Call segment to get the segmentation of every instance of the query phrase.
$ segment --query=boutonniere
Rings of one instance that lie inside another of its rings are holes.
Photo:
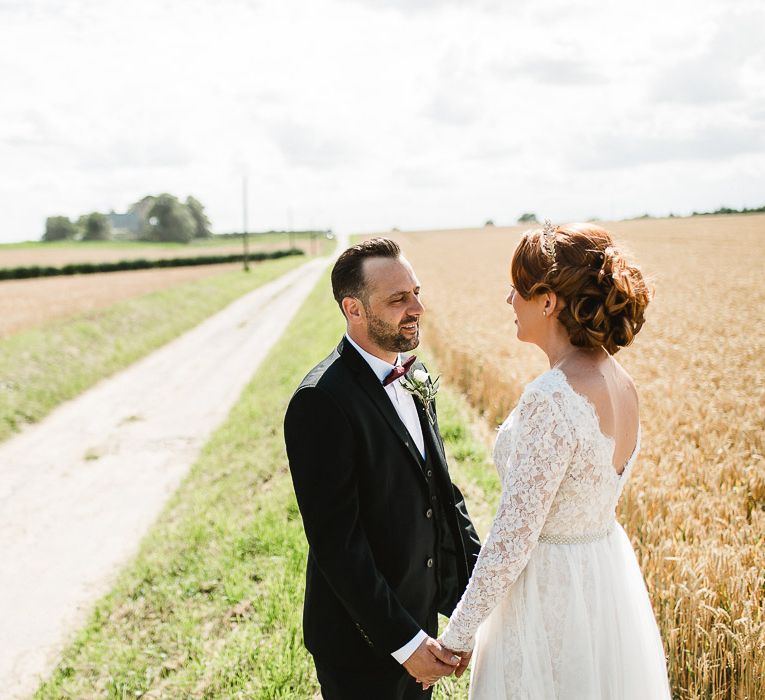
[[[439,389],[440,376],[433,381],[431,381],[429,373],[422,369],[416,369],[403,375],[399,381],[401,386],[421,402],[431,425],[434,425],[434,415],[431,411],[431,405]]]

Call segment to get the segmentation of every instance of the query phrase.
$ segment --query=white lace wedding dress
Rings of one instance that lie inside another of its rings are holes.
[[[640,447],[640,429],[634,451],[620,476],[612,464],[614,440],[602,433],[594,407],[587,398],[575,392],[560,369],[548,370],[527,386],[518,404],[499,431],[493,451],[502,486],[502,494],[495,521],[480,554],[472,578],[442,637],[443,645],[455,650],[473,649],[470,700],[498,700],[508,698],[530,700],[659,700],[670,698],[663,647],[642,575],[627,535],[615,519],[615,507]]]

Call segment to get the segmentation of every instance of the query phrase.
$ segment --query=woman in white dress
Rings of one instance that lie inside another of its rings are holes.
[[[468,586],[439,642],[463,657],[474,649],[470,700],[526,699],[531,700],[658,700],[670,697],[663,647],[642,575],[627,535],[615,519],[615,507],[640,448],[638,396],[630,376],[612,356],[641,329],[651,293],[639,269],[627,260],[604,229],[583,223],[554,228],[548,221],[543,228],[525,233],[511,261],[512,288],[507,301],[514,307],[518,339],[538,345],[548,356],[551,368],[528,384],[517,405],[498,432],[493,454],[503,488],[497,514]]]

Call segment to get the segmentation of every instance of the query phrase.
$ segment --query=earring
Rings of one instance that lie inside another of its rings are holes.
[[[546,310],[543,310],[543,315],[546,316]]]

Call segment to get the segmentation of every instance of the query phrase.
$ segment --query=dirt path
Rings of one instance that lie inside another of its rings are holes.
[[[222,422],[258,366],[325,269],[329,259],[316,259],[243,297],[176,340],[54,411],[42,422],[0,445],[0,699],[30,696],[55,665],[62,647],[85,621],[97,598],[108,592],[120,567],[136,552],[137,545],[179,483],[214,429]],[[341,239],[339,251],[348,244]]]

